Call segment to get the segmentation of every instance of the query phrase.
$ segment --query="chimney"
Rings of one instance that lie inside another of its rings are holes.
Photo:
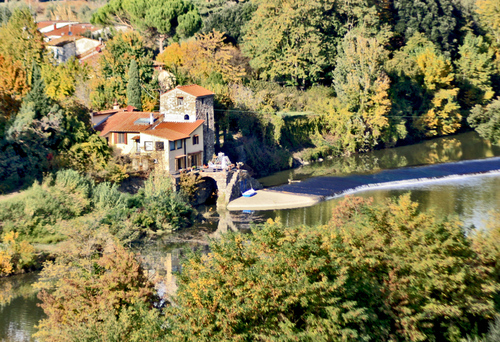
[[[53,30],[56,30],[57,28],[57,23],[54,23]]]
[[[120,109],[119,105],[115,99],[115,101],[113,105],[113,109],[116,110]]]
[[[154,117],[153,113],[150,113],[150,120],[149,121],[150,125],[153,125],[154,123]]]

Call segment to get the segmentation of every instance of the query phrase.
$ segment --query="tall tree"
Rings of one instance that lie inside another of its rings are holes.
[[[350,30],[339,46],[339,51],[336,61],[336,66],[333,76],[333,84],[337,97],[337,107],[328,115],[331,131],[343,141],[343,147],[351,153],[361,149],[371,149],[383,139],[385,131],[389,124],[388,115],[391,105],[388,93],[390,81],[383,69],[384,62],[388,59],[388,52],[383,48],[387,40],[382,34],[379,38],[368,38],[365,30],[361,29]]]
[[[139,73],[137,63],[133,58],[129,67],[128,75],[127,92],[127,104],[135,107],[139,110],[142,110],[141,95],[141,86],[139,77]]]
[[[93,109],[103,109],[110,108],[116,100],[119,104],[124,105],[127,103],[126,96],[126,86],[131,58],[137,62],[140,82],[144,88],[149,89],[148,94],[155,94],[155,90],[151,89],[153,84],[152,51],[147,48],[142,37],[136,32],[118,33],[114,38],[107,42],[105,50],[99,61],[98,77],[93,78],[91,82],[92,91],[90,96]]]
[[[335,55],[336,39],[344,33],[339,17],[335,10],[334,2],[327,0],[284,0],[255,0],[258,7],[252,18],[246,25],[242,50],[250,59],[250,65],[259,72],[261,79],[281,80],[293,85],[305,85],[325,79],[327,70],[333,63]]]
[[[7,58],[11,58],[15,61],[20,61],[26,71],[30,71],[33,63],[40,63],[44,58],[45,48],[42,34],[38,30],[37,26],[28,8],[24,8],[15,10],[8,22],[0,27],[0,37],[3,37],[0,41],[0,54]]]
[[[493,52],[490,48],[489,44],[485,42],[482,36],[476,36],[470,31],[466,36],[463,43],[459,48],[460,58],[456,61],[457,71],[457,79],[460,89],[459,99],[465,108],[470,108],[476,104],[484,104],[490,100],[494,95],[491,78],[495,71],[493,63]]]
[[[201,18],[196,8],[190,1],[180,0],[112,0],[97,11],[92,17],[91,23],[107,25],[112,23],[125,24],[134,28],[151,37],[159,38],[159,47],[161,52],[163,48],[163,42],[165,38],[172,38],[176,39],[190,37],[200,29],[201,25]]]

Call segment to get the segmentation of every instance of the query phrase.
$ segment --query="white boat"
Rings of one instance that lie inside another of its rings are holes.
[[[244,192],[242,194],[243,197],[250,197],[254,196],[257,192],[252,188],[248,190],[247,190]]]

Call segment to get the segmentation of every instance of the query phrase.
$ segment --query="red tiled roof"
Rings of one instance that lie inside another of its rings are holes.
[[[188,138],[193,131],[203,124],[204,120],[198,120],[194,122],[163,122],[158,125],[152,129],[148,129],[142,133],[166,139],[171,140],[169,141]]]
[[[93,32],[99,30],[99,28],[91,24],[80,23],[78,24],[71,24],[48,32],[42,33],[46,36],[81,36],[84,32],[89,31]],[[69,34],[71,31],[71,35]]]
[[[139,132],[145,130],[151,126],[149,122],[145,124],[136,124],[135,122],[139,119],[149,119],[150,115],[150,112],[120,112],[111,116],[105,121],[96,126],[95,129],[96,131],[100,131],[100,136],[104,136],[110,132]],[[160,113],[154,113],[154,118],[157,119],[160,117]]]
[[[166,139],[171,141],[176,140],[189,138],[191,133],[203,124],[204,120],[198,120],[194,122],[162,122],[158,124],[157,120],[162,116],[158,113],[153,113],[156,120],[155,124],[151,125],[148,122],[144,124],[137,124],[136,121],[140,119],[150,119],[150,112],[144,112],[122,111],[123,109],[118,110],[111,110],[98,112],[102,114],[116,112],[116,114],[112,115],[105,121],[96,126],[95,130],[100,132],[99,136],[104,136],[111,132],[138,132]]]
[[[178,89],[196,97],[199,97],[211,95],[215,95],[214,93],[198,85],[194,84],[193,85],[179,86],[178,86],[174,89]]]
[[[183,133],[187,135],[191,134],[194,130],[198,128],[204,121],[205,120],[197,120],[194,122],[163,122],[158,125],[155,129],[168,129]]]

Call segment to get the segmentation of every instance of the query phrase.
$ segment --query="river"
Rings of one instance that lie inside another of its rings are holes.
[[[421,210],[434,210],[443,215],[457,214],[467,227],[483,228],[491,211],[500,209],[500,172],[482,173],[488,169],[483,165],[490,165],[492,169],[496,169],[500,154],[500,147],[493,146],[472,131],[454,136],[430,140],[419,144],[378,151],[342,158],[335,158],[275,174],[259,180],[266,187],[282,186],[290,179],[301,180],[305,184],[310,184],[310,192],[325,187],[323,179],[334,179],[343,182],[354,179],[360,182],[383,176],[386,183],[378,182],[375,188],[360,187],[353,194],[364,197],[373,197],[376,204],[387,198],[410,192],[412,200],[418,202]],[[209,218],[195,227],[177,232],[154,248],[156,254],[160,250],[171,250],[186,243],[191,245],[206,244],[206,236],[217,236],[229,230],[242,229],[246,231],[252,221],[262,222],[268,218],[278,218],[288,226],[304,224],[309,225],[326,223],[330,219],[332,209],[341,198],[333,198],[308,208],[254,212],[223,212],[216,214],[218,221]],[[0,334],[5,342],[18,341],[29,341],[37,320],[43,317],[43,312],[36,305],[37,300],[34,291],[30,285],[35,279],[36,275],[25,275],[0,279]],[[469,174],[444,178],[434,178],[434,173],[422,180],[417,181],[411,180],[392,182],[403,174],[430,169],[420,168],[425,165],[437,165],[430,170],[441,170],[451,165],[465,173],[477,170],[470,165],[481,165],[480,174]],[[479,163],[447,164],[469,160],[485,160]],[[216,212],[212,206],[204,209],[207,214]],[[312,183],[305,183],[308,178]]]

